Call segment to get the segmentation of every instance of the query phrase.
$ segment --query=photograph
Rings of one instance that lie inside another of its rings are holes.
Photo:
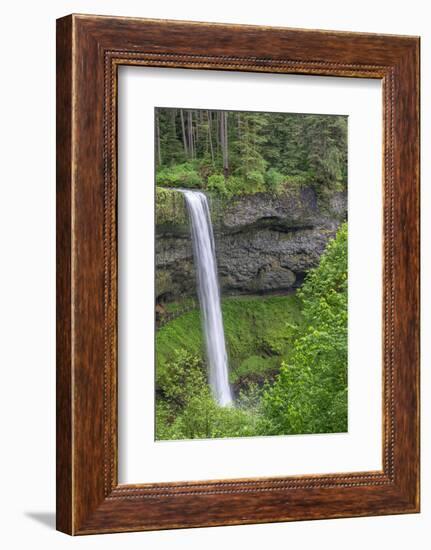
[[[155,169],[155,441],[337,433],[348,432],[348,115],[214,110],[178,107],[156,107],[154,113]]]
[[[2,180],[0,205],[2,350],[1,437],[1,542],[6,550],[145,550],[262,550],[287,546],[304,550],[425,550],[430,547],[431,503],[431,368],[431,232],[431,162],[419,162],[431,148],[431,31],[428,2],[370,1],[247,2],[217,1],[58,0],[54,2],[6,2],[2,5],[3,75],[1,94]]]

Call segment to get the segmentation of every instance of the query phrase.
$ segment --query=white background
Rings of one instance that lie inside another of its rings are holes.
[[[381,366],[382,194],[382,89],[380,80],[221,72],[217,71],[192,71],[137,67],[121,67],[119,76],[119,223],[119,481],[125,483],[262,477],[337,472],[382,470]],[[143,421],[154,416],[154,267],[152,263],[154,248],[154,105],[203,108],[332,114],[348,114],[349,288],[349,388],[348,433],[338,434],[237,438],[215,440],[154,442],[154,422]],[[363,223],[365,211],[368,224]],[[368,402],[364,408],[364,394]]]
[[[334,520],[326,521],[97,536],[74,539],[53,531],[54,493],[54,361],[54,332],[55,156],[55,18],[71,12],[96,13],[345,30],[413,34],[422,35],[422,151],[431,151],[430,97],[431,35],[427,2],[412,0],[408,3],[390,0],[347,3],[342,0],[252,3],[248,1],[219,0],[215,2],[159,0],[149,3],[130,0],[26,2],[17,1],[4,4],[2,14],[2,79],[0,109],[2,140],[0,223],[2,269],[0,290],[2,375],[0,405],[1,439],[1,542],[3,547],[56,549],[69,548],[182,548],[186,549],[283,547],[353,549],[388,547],[392,549],[429,548],[429,526],[431,522],[430,435],[431,398],[430,383],[431,338],[423,337],[422,362],[423,405],[422,410],[423,439],[422,514],[418,515]],[[430,163],[423,153],[422,233],[423,251],[422,272],[423,314],[422,319],[423,335],[431,332],[431,214]]]

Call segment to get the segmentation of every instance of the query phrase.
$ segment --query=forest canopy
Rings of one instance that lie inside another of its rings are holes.
[[[325,189],[345,191],[347,183],[347,116],[229,111],[167,108],[155,108],[156,176],[157,185],[171,187],[183,186],[201,188],[226,196],[238,195],[260,192],[280,192],[287,186],[310,186],[321,192]]]

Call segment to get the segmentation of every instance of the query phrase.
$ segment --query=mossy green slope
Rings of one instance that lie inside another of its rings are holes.
[[[300,322],[301,317],[299,299],[294,295],[287,296],[255,297],[248,296],[223,299],[222,306],[225,334],[231,372],[230,374],[231,382],[235,384],[248,377],[261,382],[262,376],[279,367],[278,357],[285,357],[288,352],[290,335],[289,327]],[[182,349],[194,355],[203,357],[203,346],[200,313],[198,309],[186,313],[157,330],[156,345],[156,361],[157,367],[156,380],[162,374],[166,364],[173,360],[176,350]]]

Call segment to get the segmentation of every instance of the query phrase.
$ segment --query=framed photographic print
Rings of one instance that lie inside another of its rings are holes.
[[[77,15],[68,16],[57,21],[57,528],[68,535],[419,512],[419,39],[414,37]]]

